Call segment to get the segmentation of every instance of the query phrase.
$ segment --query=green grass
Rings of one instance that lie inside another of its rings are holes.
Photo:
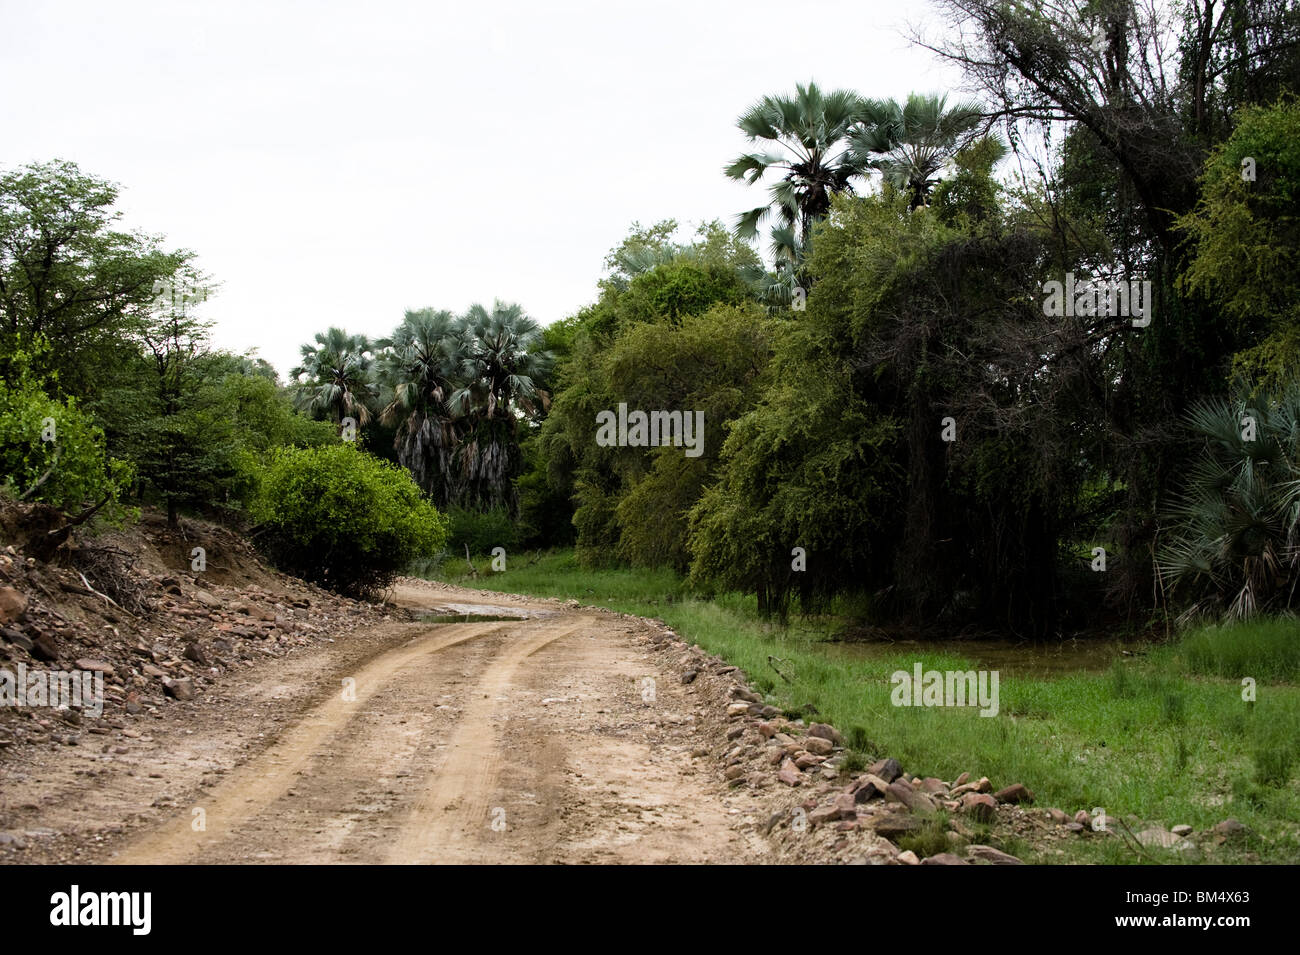
[[[1166,653],[1188,672],[1235,679],[1250,677],[1258,681],[1268,680],[1300,683],[1300,620],[1288,616],[1250,621],[1229,626],[1206,626],[1187,633],[1178,645],[1166,649]]]
[[[1253,856],[1269,862],[1300,862],[1300,786],[1300,690],[1294,658],[1294,620],[1194,631],[1178,644],[1154,648],[1147,656],[1117,657],[1108,673],[1077,672],[1051,678],[1001,677],[999,716],[981,718],[975,708],[894,707],[889,674],[920,661],[927,670],[978,669],[976,665],[951,653],[931,652],[921,645],[849,653],[828,641],[839,620],[794,621],[786,628],[757,619],[752,600],[733,594],[700,600],[669,570],[583,569],[568,551],[511,563],[507,572],[466,581],[452,560],[437,579],[493,590],[561,598],[661,620],[688,640],[740,667],[773,704],[794,713],[810,706],[819,718],[836,724],[862,759],[894,756],[911,772],[951,779],[964,771],[988,776],[997,787],[1021,781],[1036,793],[1036,804],[1073,811],[1098,807],[1131,825],[1188,823],[1200,831],[1232,815],[1260,835],[1247,846]],[[1119,839],[1079,838],[1058,843],[1067,855],[1040,855],[1034,847],[1015,843],[1029,861],[1146,862]],[[1256,678],[1256,702],[1243,701],[1242,676]],[[1230,862],[1239,857],[1225,847],[1205,859]],[[1148,849],[1148,855],[1172,862],[1185,860]]]

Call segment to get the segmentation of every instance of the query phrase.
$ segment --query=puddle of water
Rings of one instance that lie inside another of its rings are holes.
[[[449,623],[494,622],[519,621],[525,619],[518,616],[508,615],[466,614],[424,614],[417,619],[421,622],[442,624]]]

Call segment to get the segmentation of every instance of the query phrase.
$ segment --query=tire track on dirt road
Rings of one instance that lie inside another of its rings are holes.
[[[537,652],[595,622],[592,618],[570,617],[544,624],[541,631],[512,644],[488,666],[474,691],[473,698],[462,713],[446,762],[434,772],[394,841],[387,862],[395,864],[413,864],[475,861],[481,854],[475,849],[483,834],[491,831],[490,809],[503,756],[494,717],[521,666]]]
[[[554,601],[410,583],[396,587],[391,599],[409,613],[481,613],[496,618],[463,623],[393,622],[373,634],[384,649],[356,657],[341,647],[248,677],[166,736],[164,744],[135,758],[130,775],[96,776],[80,827],[100,833],[132,811],[148,826],[115,840],[101,860],[130,864],[696,863],[760,860],[768,851],[751,823],[767,816],[768,793],[723,779],[718,763],[738,744],[723,738],[727,706],[712,678],[682,680],[680,661],[667,662],[660,625]],[[339,677],[356,678],[354,700],[342,699]],[[205,810],[206,830],[193,831],[191,807]],[[151,788],[143,779],[169,780]]]
[[[505,629],[501,623],[428,627],[405,645],[380,655],[355,673],[355,699],[343,699],[342,686],[289,729],[270,748],[231,773],[203,799],[204,831],[195,832],[190,814],[179,816],[127,846],[112,859],[115,864],[174,864],[193,861],[193,857],[235,836],[243,825],[282,796],[295,784],[298,775],[326,743],[344,733],[361,706],[390,682],[396,676],[431,655]]]

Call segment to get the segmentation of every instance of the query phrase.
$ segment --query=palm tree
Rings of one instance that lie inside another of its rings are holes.
[[[319,418],[326,418],[339,424],[345,417],[354,418],[359,425],[366,425],[371,419],[371,409],[377,400],[378,390],[372,374],[372,343],[363,335],[350,335],[340,328],[331,327],[324,333],[318,333],[313,337],[317,345],[305,344],[301,346],[302,362],[289,373],[296,382],[295,403],[299,409]]]
[[[483,507],[507,506],[512,512],[515,506],[512,480],[519,471],[520,458],[517,428],[521,415],[537,416],[549,405],[549,395],[539,386],[550,367],[550,354],[539,349],[542,328],[517,305],[497,301],[491,311],[480,305],[472,305],[462,320],[465,353],[460,368],[461,386],[451,396],[447,404],[452,414],[467,421],[454,457],[457,480],[468,505]]]
[[[786,232],[774,238],[773,251],[778,260],[791,262],[810,239],[814,224],[829,213],[831,195],[851,189],[852,178],[871,172],[867,158],[849,148],[848,136],[859,121],[863,100],[853,91],[839,90],[824,94],[812,81],[805,87],[797,84],[795,97],[766,96],[740,117],[736,123],[752,142],[764,141],[774,148],[744,154],[724,169],[728,177],[754,184],[771,170],[782,177],[769,188],[770,203],[739,215],[736,233],[745,238],[754,238],[763,222],[774,212]]]
[[[424,309],[406,312],[404,319],[391,338],[377,343],[384,348],[379,361],[380,379],[391,396],[379,417],[384,424],[397,427],[394,442],[398,460],[428,495],[441,507],[456,498],[451,461],[457,438],[456,423],[449,406],[452,394],[457,390],[462,366],[467,356],[463,321],[446,310]]]
[[[911,195],[910,205],[913,209],[928,203],[930,193],[942,168],[958,151],[979,124],[983,116],[982,108],[975,102],[964,102],[946,109],[947,96],[911,94],[904,105],[892,100],[864,100],[860,114],[862,122],[849,133],[853,163],[857,166],[880,170],[887,182]]]
[[[1186,490],[1169,511],[1176,524],[1170,540],[1159,555],[1158,566],[1163,581],[1194,598],[1186,616],[1221,610],[1228,618],[1244,618],[1268,608],[1283,609],[1294,605],[1295,588],[1300,575],[1300,387],[1293,387],[1275,401],[1260,401],[1255,408],[1243,397],[1203,402],[1189,414],[1189,424],[1203,442],[1201,458],[1190,468]]]

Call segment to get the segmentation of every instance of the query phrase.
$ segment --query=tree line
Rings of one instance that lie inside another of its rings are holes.
[[[768,615],[838,605],[871,620],[946,632],[976,626],[1046,639],[1104,623],[1157,627],[1181,614],[1244,615],[1291,608],[1300,567],[1300,325],[1296,190],[1300,177],[1300,12],[1290,0],[1206,0],[1169,9],[1119,0],[1090,4],[937,0],[946,29],[919,42],[962,69],[976,100],[917,93],[900,102],[807,84],[759,98],[736,123],[752,145],[720,173],[767,190],[760,204],[681,240],[676,220],[636,226],[610,254],[593,303],[543,328],[515,304],[409,311],[391,335],[373,339],[333,327],[317,335],[284,383],[263,361],[214,351],[186,293],[160,303],[157,288],[207,288],[191,253],[117,226],[113,187],[65,163],[28,167],[0,177],[0,285],[8,425],[22,404],[27,424],[0,432],[13,494],[22,495],[49,469],[49,453],[29,431],[38,411],[57,410],[69,434],[104,450],[81,484],[47,480],[34,495],[71,502],[102,496],[243,514],[276,450],[347,442],[404,470],[426,501],[451,515],[451,546],[570,546],[583,563],[675,567],[702,593],[742,590]],[[702,453],[597,442],[598,418],[618,406],[704,414]],[[1047,290],[1113,287],[1150,289],[1141,322],[1093,295],[1054,309]],[[766,263],[752,244],[766,231]]]

